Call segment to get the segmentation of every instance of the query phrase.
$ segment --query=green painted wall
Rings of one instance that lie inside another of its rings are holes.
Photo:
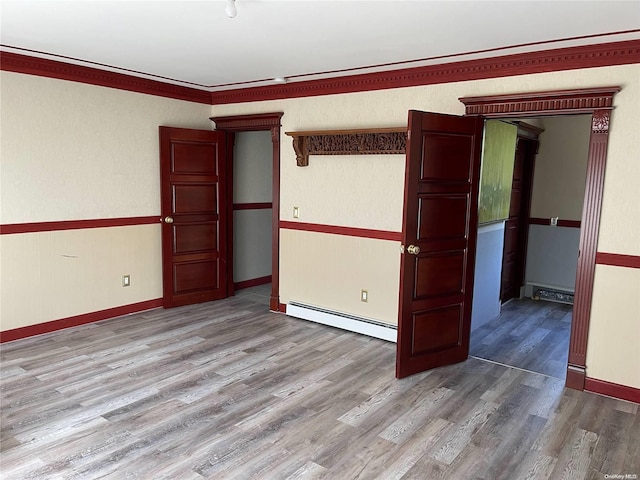
[[[517,126],[498,120],[487,120],[485,123],[482,158],[479,200],[479,223],[489,223],[503,220],[508,218],[517,134]]]

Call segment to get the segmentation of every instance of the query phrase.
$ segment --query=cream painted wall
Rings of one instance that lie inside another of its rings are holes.
[[[634,110],[640,106],[640,65],[632,65],[576,70],[369,92],[213,106],[213,115],[217,116],[284,111],[282,131],[403,126],[407,124],[407,110],[414,109],[463,115],[464,107],[458,97],[620,85],[623,90],[616,95],[612,118],[600,235],[598,249],[605,252],[640,255],[640,222],[629,220],[640,218],[640,193],[637,187],[640,176],[640,162],[636,161],[637,133],[640,129],[640,119]],[[310,157],[310,167],[296,167],[291,139],[283,134],[281,140],[281,219],[290,221],[293,205],[301,208],[301,221],[305,222],[400,231],[404,161],[385,156],[386,165],[364,156],[338,160],[333,157]],[[281,246],[281,301],[292,299],[300,289],[310,288],[312,284],[324,291],[315,293],[325,299],[321,307],[357,314],[360,298],[350,298],[339,304],[334,298],[342,298],[341,287],[330,283],[316,284],[311,275],[294,268],[294,253],[286,239]],[[591,343],[588,353],[589,366],[603,369],[599,373],[603,379],[616,378],[616,368],[623,368],[622,364],[603,357],[603,353],[610,347],[630,351],[635,348],[635,339],[627,337],[617,345],[609,345],[609,339],[603,339],[602,349],[594,349]],[[636,328],[640,322],[635,301],[631,298],[621,299],[613,296],[598,283],[593,294],[602,298],[601,302],[620,302],[618,308],[622,314],[615,319],[623,330]],[[591,323],[595,331],[612,320],[597,310],[592,313]],[[373,214],[369,204],[376,201],[380,195],[388,199],[389,205],[377,214]],[[396,253],[390,250],[385,258],[370,255],[363,263],[387,262],[391,264]],[[385,288],[394,290],[399,272],[399,262],[396,271],[387,273]],[[383,190],[363,188],[361,180],[363,170],[372,177],[366,183],[384,186]],[[329,255],[325,248],[322,252],[325,263],[344,256],[337,252]],[[640,382],[627,384],[640,388]],[[307,255],[320,256],[312,250]]]
[[[212,106],[213,115],[218,116],[283,111],[281,146],[281,218],[289,220],[294,204],[303,202],[317,204],[326,193],[315,190],[312,198],[306,193],[316,177],[331,176],[331,172],[318,172],[331,169],[324,167],[327,157],[310,158],[310,167],[296,167],[291,140],[284,132],[302,130],[402,126],[407,125],[407,111],[413,109],[463,115],[465,106],[457,99],[462,96],[473,96],[560,89],[570,89],[617,85],[623,88],[615,97],[609,146],[609,159],[605,181],[605,193],[599,247],[602,251],[640,255],[640,222],[630,223],[627,218],[640,218],[640,205],[636,182],[640,176],[640,162],[631,161],[637,148],[636,141],[640,120],[634,111],[640,104],[640,64],[528,75],[379,91]],[[379,228],[372,224],[400,225],[396,218],[367,219],[367,210],[344,210],[331,224]],[[334,190],[345,192],[344,197],[360,204],[358,199],[348,193],[358,173],[358,163],[350,163],[341,167],[339,174],[333,175]],[[393,179],[403,179],[403,175],[395,174],[388,182],[384,194],[397,198],[397,190],[403,186]],[[304,222],[321,223],[314,218],[322,214],[305,214]]]
[[[379,91],[211,107],[75,83],[4,72],[0,73],[1,117],[1,223],[14,223],[159,214],[157,155],[157,126],[166,125],[210,129],[209,116],[283,111],[283,131],[400,126],[406,125],[409,108],[456,114],[465,112],[458,97],[545,90],[620,85],[623,90],[615,96],[598,250],[640,256],[640,193],[636,187],[640,178],[640,162],[635,161],[640,120],[635,111],[640,104],[640,65],[627,65]],[[403,159],[392,156],[350,158],[338,166],[336,157],[311,157],[311,167],[297,168],[290,138],[281,136],[281,218],[289,220],[293,205],[301,207],[301,221],[399,231],[404,169]],[[346,283],[316,282],[311,275],[296,268],[296,241],[283,229],[281,251],[281,299],[287,301],[311,289],[324,303],[318,306],[360,315],[390,319],[396,308],[399,271],[398,243],[357,239],[334,241],[339,236],[316,234],[328,238],[317,242],[318,250],[305,252],[318,264],[345,260],[344,247],[357,258],[346,264],[364,273],[352,273],[349,289],[359,291],[364,280],[376,285],[369,307],[375,306],[375,311],[362,313],[359,299],[341,292]],[[629,335],[612,338],[598,333],[614,326],[624,332],[635,332],[640,322],[635,296],[618,296],[606,284],[625,282],[628,269],[612,267],[611,279],[596,279],[588,356],[588,369],[602,379],[640,388],[639,379],[618,374],[636,359],[637,338]],[[17,264],[6,259],[47,249],[32,245],[35,241],[19,242],[20,237],[3,236],[1,241],[2,275],[2,329],[45,321],[31,311],[34,299],[50,299],[51,284],[33,280],[38,289],[30,287],[13,293],[18,310],[5,306],[8,279],[19,273]],[[127,289],[110,290],[113,280],[95,274],[99,266],[79,270],[77,279],[98,289],[106,288],[114,294],[104,305],[97,299],[90,306],[75,292],[64,311],[53,308],[46,316],[49,320],[88,308],[95,310],[160,296],[159,284],[147,284],[141,297],[127,298]],[[39,272],[56,269],[62,257],[50,252],[39,260]],[[159,273],[159,254],[152,266],[143,267]],[[160,241],[158,229],[144,244]],[[373,303],[379,295],[386,299],[385,306]],[[368,242],[381,243],[384,247],[361,247]],[[612,318],[607,312],[615,303],[616,317]],[[321,180],[329,189],[314,188]],[[618,349],[621,357],[609,355],[612,349]],[[133,283],[138,275],[131,271]],[[94,241],[103,246],[102,238]]]
[[[1,121],[0,147],[2,156],[0,187],[1,196],[0,223],[16,223],[160,215],[158,138],[158,125],[212,130],[212,123],[209,119],[210,106],[83,84],[1,71],[0,75]]]
[[[1,314],[0,325],[2,331],[158,298],[162,293],[160,228],[160,224],[106,228],[102,228],[5,235],[0,236],[2,289],[0,295]],[[125,273],[131,275],[130,287],[122,287],[122,277]]]
[[[561,219],[580,221],[585,190],[586,168],[588,159],[589,141],[591,129],[591,115],[579,115],[542,118],[542,123],[545,130],[541,135],[539,151],[536,157],[531,202],[531,217],[546,218],[557,217]]]
[[[190,128],[211,129],[210,106],[70,82],[2,71],[0,75],[1,122],[0,139],[0,224],[160,215],[158,142],[158,125],[166,125]],[[6,330],[158,298],[162,295],[161,278],[160,229],[158,225],[137,226],[8,235],[0,236],[2,290],[0,296],[0,329]],[[130,274],[132,285],[126,288],[121,287],[122,274]]]
[[[592,309],[592,320],[589,332],[587,356],[587,371],[589,377],[619,384],[640,388],[640,269],[615,267],[616,266],[598,265],[595,273]]]
[[[583,206],[591,129],[591,115],[578,115],[542,118],[540,123],[544,131],[540,136],[539,152],[535,159],[530,216],[540,218],[558,217],[563,220],[581,220]],[[531,225],[529,231],[525,279],[525,297],[535,294],[534,289],[540,286],[566,291],[574,292],[580,234],[580,229],[539,225]]]

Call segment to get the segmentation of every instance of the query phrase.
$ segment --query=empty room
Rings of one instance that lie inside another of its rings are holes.
[[[0,7],[0,477],[15,479],[533,479],[639,478],[640,466],[640,164],[637,152],[640,99],[640,1],[297,1],[247,0],[157,1],[1,0]]]

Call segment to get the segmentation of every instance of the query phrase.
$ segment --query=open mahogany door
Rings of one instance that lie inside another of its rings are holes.
[[[483,128],[483,119],[479,117],[464,117],[415,111],[410,111],[406,159],[403,239],[406,250],[402,257],[401,264],[396,377],[401,378],[435,367],[463,361],[468,358],[475,259],[479,178]]]
[[[165,308],[220,299],[227,297],[227,270],[226,266],[227,252],[227,198],[225,136],[224,132],[185,129],[160,126],[160,153],[163,273],[163,304]]]

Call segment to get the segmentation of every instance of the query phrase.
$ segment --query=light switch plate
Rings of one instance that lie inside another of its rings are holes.
[[[364,302],[368,302],[368,291],[366,290],[361,290],[361,301]]]
[[[299,207],[295,206],[293,208],[293,218],[299,218]]]
[[[131,285],[130,280],[130,275],[127,274],[122,276],[122,285],[123,287],[127,287]]]

